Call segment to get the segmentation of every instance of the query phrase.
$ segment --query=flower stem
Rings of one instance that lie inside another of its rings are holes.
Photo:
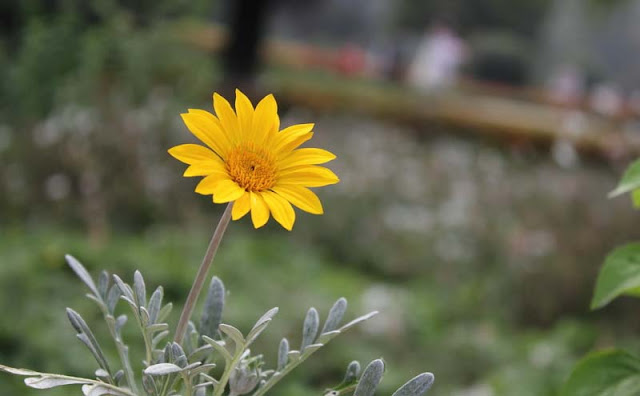
[[[201,291],[208,271],[211,265],[222,238],[231,218],[231,213],[234,202],[230,202],[227,206],[214,232],[202,262],[188,296],[181,314],[174,336],[174,342],[181,344],[186,331],[188,323],[198,297]]]

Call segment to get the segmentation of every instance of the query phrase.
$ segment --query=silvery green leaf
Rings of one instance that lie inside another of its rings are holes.
[[[98,289],[100,298],[103,299],[103,300],[107,298],[107,294],[109,285],[109,273],[105,271],[101,271],[101,272],[98,279]]]
[[[167,330],[163,331],[154,336],[152,340],[152,347],[155,348],[159,342],[169,334],[169,332],[170,331]]]
[[[361,367],[358,361],[353,361],[348,365],[343,382],[345,384],[349,384],[354,383],[357,379],[360,373]]]
[[[157,324],[153,324],[146,327],[146,330],[150,333],[154,333],[167,330],[169,326],[167,323],[155,323]]]
[[[171,342],[168,342],[164,349],[163,358],[165,363],[166,362],[172,362],[174,359],[173,353],[172,344]]]
[[[232,357],[231,355],[226,348],[223,343],[217,341],[207,336],[202,336],[202,339],[207,343],[213,347],[220,355],[222,355],[225,360],[226,364],[229,364],[230,361],[231,363]]]
[[[137,303],[141,308],[147,305],[146,296],[146,286],[142,274],[137,269],[134,273],[134,287],[135,295]]]
[[[236,328],[230,325],[224,324],[219,324],[219,330],[221,331],[234,341],[236,350],[236,353],[243,348],[244,344],[245,344],[245,340],[241,332]]]
[[[117,320],[116,318],[115,327],[116,333],[120,334],[122,327],[126,324],[127,320],[127,316],[123,314],[123,315],[118,316]]]
[[[347,301],[344,297],[340,297],[334,304],[330,310],[322,330],[321,334],[327,333],[337,329],[346,311],[347,307]]]
[[[149,313],[145,307],[141,306],[140,305],[139,310],[141,322],[143,327],[147,327],[149,325],[150,321],[150,317]]]
[[[154,377],[149,375],[145,375],[142,377],[142,381],[143,387],[147,393],[147,394],[154,395],[158,393],[159,393],[156,385]]]
[[[280,343],[278,353],[278,358],[277,369],[278,371],[282,371],[288,363],[289,343],[287,339],[283,338]]]
[[[359,317],[346,324],[339,329],[340,332],[343,332],[359,323],[363,322],[369,319],[378,314],[378,311],[374,311]]]
[[[273,319],[267,319],[263,321],[262,321],[260,325],[256,327],[253,328],[250,332],[247,337],[246,346],[248,346],[252,344],[255,340],[267,327],[271,321]]]
[[[202,373],[201,372],[200,376],[202,379],[215,385],[216,387],[219,383],[219,381],[209,375]]]
[[[83,385],[82,389],[84,396],[107,396],[105,395],[114,396],[121,396],[128,395],[128,393],[124,393],[124,391],[118,391],[118,390],[108,386],[99,384],[93,385]]]
[[[96,339],[86,323],[78,313],[67,307],[67,315],[74,329],[78,332],[77,336],[91,351],[99,365],[108,372],[111,372],[105,357]]]
[[[65,257],[67,263],[76,274],[94,294],[96,297],[100,298],[100,294],[92,278],[84,266],[76,259],[68,253]]]
[[[225,300],[225,290],[223,282],[217,277],[213,277],[210,283],[201,318],[199,329],[202,335],[205,335],[214,338],[219,336],[219,326],[221,323]]]
[[[198,361],[196,362],[194,362],[185,366],[183,370],[192,370],[202,365],[202,362]]]
[[[84,295],[86,296],[86,297],[94,301],[101,308],[105,306],[103,301],[100,297],[96,297],[95,295],[88,293]]]
[[[8,372],[8,373],[16,375],[27,376],[37,376],[43,374],[32,370],[19,368],[15,368],[7,366],[0,364],[0,371]]]
[[[109,377],[109,373],[103,369],[101,368],[100,368],[95,371],[95,376],[99,378],[107,378]]]
[[[338,335],[341,334],[341,330],[334,330],[329,332],[323,333],[318,337],[317,342],[325,344],[329,341],[334,338]]]
[[[162,286],[158,286],[152,295],[150,299],[148,308],[150,319],[150,323],[158,323],[157,319],[159,314],[164,294]]]
[[[111,389],[111,395],[118,396],[136,396],[127,389],[120,388],[99,382],[95,380],[48,373],[43,373],[31,370],[13,368],[0,364],[0,371],[8,372],[16,375],[29,376],[28,381],[24,380],[29,386],[40,389],[45,389],[46,384],[56,386],[76,384],[91,384],[105,386]],[[52,380],[56,380],[53,382],[49,382]]]
[[[259,318],[255,324],[252,329],[253,330],[263,325],[264,322],[268,322],[269,321],[278,313],[279,309],[278,307],[274,307],[268,311]]]
[[[206,344],[194,350],[189,354],[188,359],[190,361],[202,361],[206,360],[206,357],[208,357],[214,349],[213,348],[210,344]]]
[[[294,350],[290,350],[287,355],[289,360],[293,362],[296,362],[300,360],[301,356],[301,355],[300,351]]]
[[[307,346],[313,343],[317,335],[319,324],[319,317],[318,313],[316,309],[312,307],[308,311],[303,324],[302,340],[300,350],[304,350]]]
[[[166,320],[170,313],[172,309],[172,303],[168,303],[164,306],[163,306],[159,313],[157,318],[157,322],[163,322]]]
[[[125,379],[125,374],[123,370],[121,369],[122,370],[118,370],[113,377],[114,381],[117,385],[119,385],[123,384],[123,380]]]
[[[160,363],[158,364],[152,365],[144,369],[143,373],[148,375],[159,376],[182,372],[182,368],[174,364],[170,363]]]
[[[210,363],[208,364],[203,364],[190,370],[189,374],[192,378],[193,377],[200,374],[205,373],[215,368],[217,364]]]
[[[123,282],[121,278],[117,275],[113,274],[113,278],[116,284],[117,284],[121,291],[122,295],[126,296],[131,302],[135,301],[135,297],[134,296],[133,291],[129,285]]]
[[[117,284],[113,284],[109,290],[107,297],[107,304],[108,312],[112,314],[113,314],[118,301],[122,293],[119,286]]]
[[[406,383],[391,396],[421,396],[426,393],[433,383],[435,379],[433,373],[423,373],[415,377]]]
[[[373,396],[377,387],[381,380],[384,372],[384,362],[380,359],[376,359],[369,364],[364,371],[356,389],[353,396]]]
[[[186,355],[183,349],[178,343],[174,342],[173,344],[172,342],[172,352],[174,359],[175,360],[176,360],[181,357],[186,357]]]
[[[185,355],[190,355],[197,347],[199,344],[199,335],[197,331],[193,322],[192,321],[188,321],[186,333],[183,339],[182,345],[185,351]]]
[[[120,298],[129,304],[133,312],[137,314],[138,312],[138,307],[135,302],[135,301],[131,299],[127,296],[122,294]]]
[[[303,352],[301,353],[306,356],[307,356],[313,353],[325,345],[320,343],[316,343],[306,346]]]
[[[40,377],[30,377],[25,379],[24,381],[26,385],[32,388],[39,389],[48,389],[60,386],[69,385],[86,384],[90,381],[85,381],[73,379],[51,377],[44,375]]]

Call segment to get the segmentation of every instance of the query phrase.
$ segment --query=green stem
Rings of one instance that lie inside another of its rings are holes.
[[[233,358],[229,365],[225,367],[225,371],[219,381],[219,384],[215,387],[214,396],[221,396],[223,393],[229,380],[230,376],[232,372],[240,361],[243,355],[244,348],[242,348]]]
[[[214,232],[200,267],[197,273],[181,314],[174,337],[174,341],[181,344],[185,334],[189,320],[198,297],[202,289],[208,271],[214,258],[222,238],[231,218],[231,213],[234,202],[230,202],[224,212]]]
[[[105,307],[103,312],[105,316],[105,321],[107,322],[110,333],[115,342],[119,357],[123,366],[123,370],[129,386],[134,394],[138,394],[137,384],[136,384],[130,362],[126,353],[125,350],[126,347],[120,337],[119,337],[113,324],[115,320],[113,316],[107,312]]]
[[[192,386],[191,381],[188,375],[184,373],[181,373],[185,387],[185,395],[188,396],[192,396]]]

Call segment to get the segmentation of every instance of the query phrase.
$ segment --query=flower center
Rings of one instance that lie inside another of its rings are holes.
[[[268,152],[252,143],[243,143],[230,152],[227,158],[226,163],[227,169],[232,180],[247,191],[257,192],[266,190],[270,188],[275,184],[276,178],[276,170],[275,161]]]

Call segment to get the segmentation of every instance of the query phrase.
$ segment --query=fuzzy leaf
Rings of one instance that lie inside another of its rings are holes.
[[[226,364],[227,364],[232,361],[232,357],[231,355],[225,347],[224,345],[223,345],[219,342],[207,336],[202,336],[202,339],[207,343],[213,347],[218,353],[222,355],[225,360]]]
[[[287,339],[283,338],[280,343],[278,353],[278,358],[277,371],[281,371],[284,369],[288,362],[289,344]]]
[[[78,313],[67,307],[67,315],[72,325],[78,333],[77,336],[90,350],[94,356],[100,367],[110,373],[111,371],[100,347],[96,339],[86,323]]]
[[[106,299],[108,290],[109,282],[109,273],[105,271],[101,271],[101,272],[98,279],[98,288],[99,294],[101,299]]]
[[[322,329],[321,334],[327,333],[337,329],[346,311],[347,307],[347,300],[343,297],[342,297],[336,301],[330,310],[324,325]]]
[[[172,309],[172,303],[167,303],[167,304],[163,306],[159,313],[157,317],[157,322],[163,322],[166,320],[170,313]]]
[[[158,364],[152,365],[146,368],[143,372],[148,375],[158,376],[171,374],[180,372],[184,369],[174,364],[170,363],[160,363]]]
[[[250,332],[247,337],[246,345],[244,346],[249,346],[268,326],[272,319],[269,318],[269,319],[262,321],[259,326],[253,328]]]
[[[115,282],[118,286],[123,296],[125,296],[132,302],[136,301],[134,296],[133,291],[130,286],[123,282],[121,278],[117,275],[113,274],[113,278]]]
[[[158,286],[152,295],[149,301],[148,310],[149,311],[150,323],[155,324],[153,323],[158,323],[157,320],[160,310],[164,294],[162,286]]]
[[[349,384],[354,383],[357,379],[360,373],[361,367],[358,361],[353,361],[348,365],[343,382],[345,384]]]
[[[101,298],[100,294],[92,278],[84,266],[76,259],[68,253],[65,257],[67,263],[76,274],[94,294],[96,297]]]
[[[241,332],[236,328],[230,325],[224,324],[220,324],[219,327],[220,331],[221,331],[233,340],[235,344],[236,352],[243,348],[244,344],[245,344],[245,340]]]
[[[210,283],[201,318],[200,325],[200,333],[209,337],[216,338],[219,334],[219,326],[222,321],[222,316],[224,308],[225,298],[225,290],[224,285],[218,277],[213,277]]]
[[[26,378],[24,381],[26,385],[32,388],[39,389],[48,389],[60,386],[69,385],[84,384],[88,383],[85,381],[72,379],[60,378],[56,378],[45,376],[35,377]]]
[[[134,286],[136,301],[138,306],[143,307],[147,305],[146,296],[146,286],[142,274],[137,269],[134,274]]]
[[[265,322],[269,321],[278,313],[279,309],[278,307],[274,307],[268,311],[259,318],[255,324],[252,329],[252,331],[257,328],[261,326]]]
[[[302,351],[309,345],[313,343],[317,335],[319,324],[319,317],[318,313],[316,309],[312,307],[308,311],[303,324],[303,329],[302,340],[300,350]]]
[[[426,393],[434,382],[434,375],[431,373],[422,373],[412,379],[406,383],[391,396],[421,396]]]
[[[380,359],[376,359],[369,364],[364,371],[356,389],[353,396],[373,396],[377,387],[381,380],[384,372],[384,362]]]
[[[112,314],[113,314],[116,306],[119,299],[122,294],[120,287],[116,284],[113,284],[109,290],[107,297],[107,304],[108,312]]]
[[[374,311],[359,317],[346,324],[339,329],[340,332],[343,332],[356,325],[367,320],[368,320],[378,314],[378,311]]]

